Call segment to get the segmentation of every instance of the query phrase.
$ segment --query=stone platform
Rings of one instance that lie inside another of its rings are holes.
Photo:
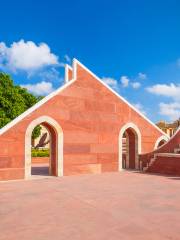
[[[151,175],[125,171],[120,173],[108,173],[93,175],[86,175],[62,177],[58,178],[54,177],[35,180],[24,180],[4,182],[0,182],[0,240],[17,240],[21,239],[28,240],[48,240],[52,239],[65,240],[71,239],[76,240],[117,240],[121,239],[126,240],[145,240],[164,240],[168,239],[179,240],[180,232],[180,178],[176,177]]]

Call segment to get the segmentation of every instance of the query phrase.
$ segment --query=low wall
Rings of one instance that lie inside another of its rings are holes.
[[[32,164],[46,163],[49,163],[49,157],[32,157]]]

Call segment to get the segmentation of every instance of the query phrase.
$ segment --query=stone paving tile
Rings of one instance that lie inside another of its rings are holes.
[[[110,173],[95,175],[91,175],[71,176],[59,178],[47,178],[35,180],[4,182],[0,184],[0,240],[47,240],[52,239],[81,240],[108,240],[125,239],[152,240],[167,239],[180,240],[180,178],[176,178],[165,176],[149,175],[126,171],[119,173]]]

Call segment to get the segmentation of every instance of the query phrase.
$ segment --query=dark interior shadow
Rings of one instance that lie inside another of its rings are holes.
[[[34,166],[36,167],[32,167],[31,170],[31,175],[38,175],[49,176],[49,167],[47,166]]]

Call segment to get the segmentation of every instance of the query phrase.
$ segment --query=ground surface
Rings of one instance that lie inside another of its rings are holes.
[[[87,240],[109,240],[120,239],[124,240],[129,239],[147,240],[151,239],[156,240],[163,239],[180,239],[180,178],[173,178],[169,177],[148,175],[130,172],[124,172],[120,173],[111,173],[95,175],[74,176],[59,178],[50,178],[34,180],[8,182],[0,183],[0,240],[14,240],[18,239],[29,240],[62,240],[76,240],[80,239]]]

